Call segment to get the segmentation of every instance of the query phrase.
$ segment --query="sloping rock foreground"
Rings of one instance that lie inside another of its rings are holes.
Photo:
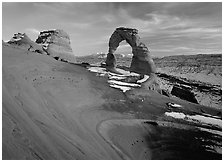
[[[8,42],[6,42],[12,45],[16,45],[18,48],[22,48],[25,49],[29,51],[37,52],[42,54],[46,54],[51,56],[58,60],[61,60],[74,63],[76,62],[76,60],[75,56],[71,47],[71,44],[69,36],[65,31],[57,29],[53,30],[42,31],[34,43],[25,33],[20,33],[14,34],[13,38]]]
[[[81,66],[74,64],[57,61],[51,57],[22,49],[15,48],[14,46],[3,44],[2,60],[2,159],[117,159],[222,159],[222,153],[221,153],[222,141],[221,110],[198,105],[174,98],[169,98],[154,92],[135,87],[124,92],[116,87],[110,87],[108,83],[108,79],[106,75],[101,76],[99,70],[92,72]],[[109,77],[115,79],[115,74],[108,73]]]

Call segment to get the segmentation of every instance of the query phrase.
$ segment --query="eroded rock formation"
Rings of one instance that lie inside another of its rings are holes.
[[[140,41],[140,38],[138,34],[138,30],[136,29],[120,27],[121,28],[117,28],[111,36],[109,42],[109,50],[106,61],[106,67],[109,69],[115,69],[116,67],[116,59],[114,53],[118,47],[120,42],[124,40],[132,47],[132,51],[133,55],[130,70],[132,72],[138,73],[143,75],[147,75],[150,76],[148,80],[147,81],[143,83],[143,87],[148,88],[154,90],[160,90],[159,86],[156,80],[156,70],[155,65],[150,55],[150,53],[148,49],[145,44]]]
[[[18,46],[20,48],[25,49],[29,51],[36,52],[44,54],[46,54],[46,53],[43,49],[41,45],[39,45],[31,40],[25,33],[16,33],[18,34],[14,34],[14,35],[10,41],[6,43],[8,43],[12,45]]]
[[[57,58],[71,62],[76,62],[76,60],[72,50],[69,36],[66,32],[62,30],[56,29],[57,30],[52,30],[44,31],[40,32],[40,34],[35,42],[42,45],[44,50],[50,55],[53,57]]]

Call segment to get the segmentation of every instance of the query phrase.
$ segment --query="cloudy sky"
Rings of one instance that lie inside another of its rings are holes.
[[[121,26],[137,28],[142,41],[149,47],[152,55],[157,56],[178,55],[183,54],[214,53],[221,53],[222,45],[222,6],[221,2],[211,3],[188,3],[179,3],[169,2],[165,3],[147,2],[125,2],[121,3],[115,2],[93,2],[53,3],[9,3],[3,2],[2,7],[2,38],[5,42],[12,37],[14,33],[21,32],[25,32],[32,40],[36,39],[40,31],[48,29],[63,29],[70,35],[71,43],[74,53],[78,56],[87,55],[99,52],[107,53],[108,49],[108,41],[115,28]],[[126,42],[122,42],[120,47],[118,48],[117,53],[131,53],[131,49]]]

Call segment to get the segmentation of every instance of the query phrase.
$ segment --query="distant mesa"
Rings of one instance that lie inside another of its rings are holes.
[[[49,30],[40,32],[40,33],[37,39],[36,38],[36,43],[42,45],[43,49],[47,52],[47,54],[53,57],[58,57],[61,59],[71,62],[75,63],[76,61],[76,60],[75,56],[71,47],[71,44],[69,36],[65,31],[58,29],[54,29],[56,30]]]
[[[39,45],[33,41],[24,33],[16,33],[11,39],[11,40],[6,43],[16,46],[18,46],[20,48],[25,49],[32,52],[37,52],[42,54],[46,54],[46,53],[43,49],[41,45]]]

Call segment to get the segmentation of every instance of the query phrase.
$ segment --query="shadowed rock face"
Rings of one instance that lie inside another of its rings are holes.
[[[42,44],[43,48],[47,53],[53,57],[58,57],[61,59],[71,62],[76,62],[76,60],[71,47],[70,44],[70,39],[68,34],[62,30],[57,29],[55,30],[50,30],[41,32],[36,41],[36,43],[41,44]]]
[[[109,50],[106,62],[107,66],[115,67],[116,65],[116,60],[114,56],[114,53],[119,45],[119,43],[123,41],[124,39],[132,48],[132,50],[133,56],[131,65],[130,70],[137,73],[142,74],[151,75],[151,73],[155,73],[156,71],[156,69],[153,61],[149,53],[150,53],[148,49],[145,44],[140,41],[140,38],[138,34],[138,30],[137,29],[125,28],[121,27],[116,29],[110,38],[109,43]]]
[[[41,45],[39,45],[31,40],[25,33],[21,34],[23,33],[16,33],[18,34],[14,34],[14,35],[9,42],[6,42],[12,45],[18,46],[20,48],[25,49],[29,51],[36,52],[44,54],[46,54],[46,53],[43,49]]]
[[[171,94],[175,96],[188,101],[194,103],[198,104],[198,102],[195,97],[194,93],[189,90],[183,86],[174,85],[172,89]]]

